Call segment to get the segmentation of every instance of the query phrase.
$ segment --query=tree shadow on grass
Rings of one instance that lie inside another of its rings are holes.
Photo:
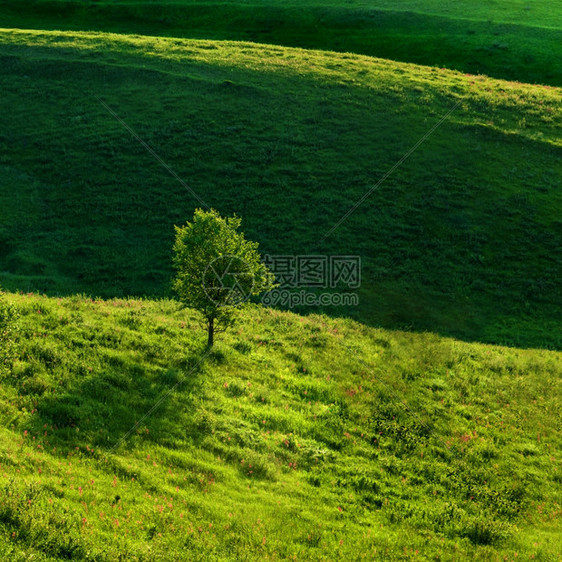
[[[177,440],[198,442],[200,438],[197,428],[195,403],[202,387],[201,375],[204,362],[212,359],[212,354],[202,349],[188,356],[179,367],[163,369],[156,373],[149,373],[145,365],[138,363],[109,367],[86,377],[73,377],[73,382],[63,393],[55,395],[44,395],[37,402],[35,415],[26,428],[33,435],[44,435],[49,448],[55,448],[60,452],[69,452],[78,449],[110,452],[120,447],[135,447],[141,440],[174,447]]]

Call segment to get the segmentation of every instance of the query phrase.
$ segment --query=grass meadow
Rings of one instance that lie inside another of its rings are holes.
[[[557,352],[464,343],[430,334],[388,331],[318,315],[305,318],[292,313],[252,306],[208,354],[197,315],[172,301],[94,300],[85,297],[47,298],[29,293],[4,296],[20,310],[20,350],[12,372],[3,376],[0,400],[0,556],[12,560],[300,560],[421,559],[444,560],[558,560],[561,523],[560,426],[562,361]]]
[[[561,561],[562,524],[562,289],[561,1],[315,0],[230,1],[0,0],[0,561],[137,561],[400,560]],[[258,243],[261,254],[361,256],[362,276],[358,306],[274,308],[251,303],[208,350],[201,316],[175,301],[171,290],[173,230],[207,204],[224,215],[239,214],[246,237]]]

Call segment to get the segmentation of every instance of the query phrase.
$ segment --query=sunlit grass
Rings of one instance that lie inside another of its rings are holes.
[[[557,554],[556,534],[560,532],[560,393],[561,357],[559,353],[467,344],[429,334],[411,334],[370,329],[350,321],[297,315],[251,307],[202,363],[205,335],[195,315],[168,301],[60,299],[8,294],[22,314],[20,352],[12,373],[2,380],[1,412],[0,503],[1,552],[10,557],[29,555],[105,560],[186,559],[326,559],[337,553],[345,560],[377,557],[392,559],[417,554],[426,558],[457,556],[485,560],[513,557],[550,559]],[[150,417],[142,417],[164,396]]]

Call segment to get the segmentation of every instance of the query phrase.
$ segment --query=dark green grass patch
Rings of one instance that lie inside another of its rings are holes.
[[[1,44],[3,102],[0,204],[1,283],[8,288],[63,294],[85,292],[94,296],[169,295],[173,226],[189,218],[198,203],[97,100],[98,95],[204,200],[224,214],[240,213],[247,236],[260,242],[263,254],[360,254],[364,265],[359,307],[327,308],[328,313],[352,315],[367,323],[404,329],[431,330],[464,338],[523,346],[559,348],[560,340],[560,193],[559,91],[355,56],[241,44],[88,34],[5,31]],[[318,239],[458,101],[459,107],[440,128],[321,245]],[[133,327],[143,319],[128,315],[120,321]]]

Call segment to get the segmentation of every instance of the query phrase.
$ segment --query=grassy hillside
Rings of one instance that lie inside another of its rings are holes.
[[[0,0],[0,26],[43,29],[100,30],[124,33],[210,39],[251,41],[297,47],[353,52],[407,62],[454,68],[464,72],[485,74],[501,78],[526,82],[562,85],[562,0],[501,0],[494,2],[475,0],[444,2],[440,0],[359,0],[351,2],[344,0],[273,0],[266,1],[242,0],[223,2],[199,0],[154,1]]]
[[[351,314],[364,322],[394,328],[426,329],[462,338],[524,346],[561,348],[562,303],[560,290],[562,223],[560,90],[497,80],[358,56],[242,43],[195,41],[89,33],[1,30],[0,35],[0,78],[3,106],[0,131],[0,282],[4,287],[61,294],[85,292],[95,296],[168,295],[173,225],[188,219],[199,202],[104,108],[101,98],[208,204],[224,214],[240,213],[247,236],[260,242],[263,253],[321,253],[362,255],[364,270],[359,309],[330,310],[331,314]],[[457,103],[457,110],[321,245],[320,237]]]
[[[562,0],[326,0],[211,1],[199,0],[0,0],[0,285],[12,292],[0,295],[0,560],[182,561],[263,560],[561,560],[562,345],[562,103]],[[169,299],[174,228],[201,206],[241,216],[246,237],[259,242],[261,254],[359,255],[363,266],[358,306],[278,310],[252,304],[210,350],[198,315]],[[9,327],[13,309],[21,318]]]
[[[350,321],[317,316],[307,318],[262,308],[249,309],[234,330],[224,335],[210,355],[204,354],[204,338],[195,315],[168,301],[60,299],[10,294],[6,298],[20,309],[20,349],[11,374],[3,374],[0,391],[0,557],[11,560],[177,560],[382,559],[560,560],[558,537],[562,531],[560,471],[562,354],[469,344],[431,335],[374,330]]]

